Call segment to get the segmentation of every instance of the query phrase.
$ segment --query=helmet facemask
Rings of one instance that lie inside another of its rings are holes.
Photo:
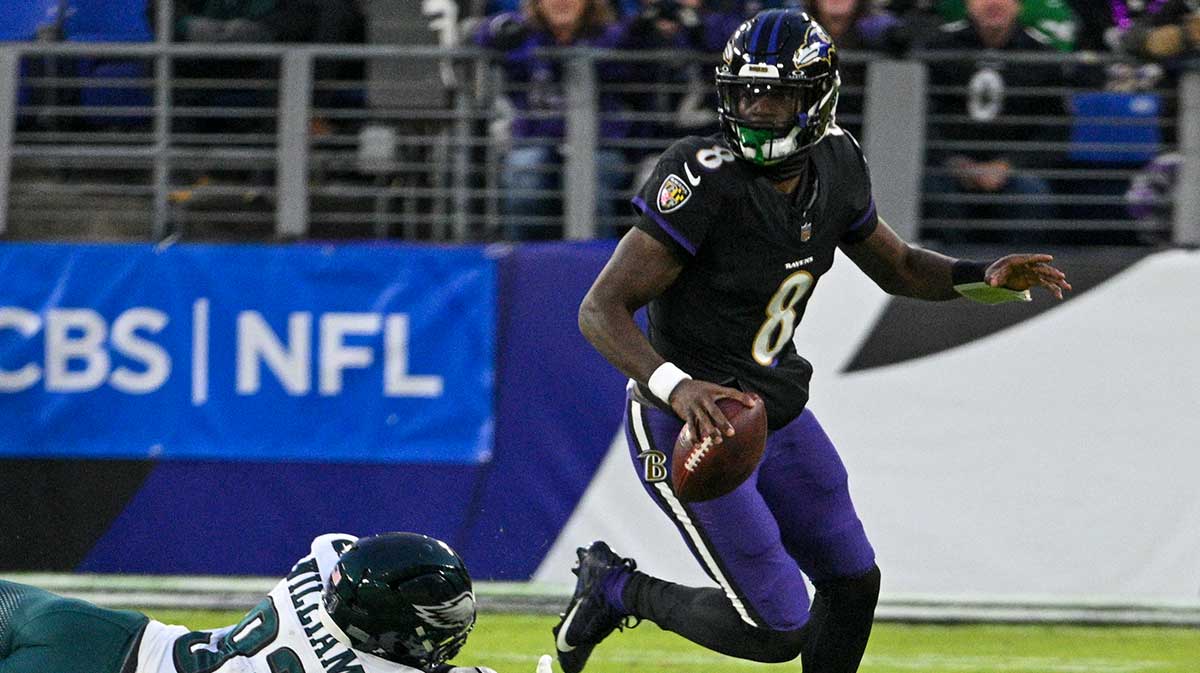
[[[718,75],[717,82],[722,129],[731,148],[742,157],[758,165],[769,166],[789,158],[814,145],[824,137],[834,120],[839,80],[836,72],[813,81],[787,81],[769,78]]]

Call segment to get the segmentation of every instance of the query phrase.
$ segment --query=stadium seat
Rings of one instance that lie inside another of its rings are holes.
[[[1107,92],[1076,93],[1071,99],[1070,143],[1066,167],[1072,169],[1111,171],[1111,175],[1093,178],[1065,178],[1054,181],[1056,192],[1079,197],[1098,197],[1095,202],[1077,202],[1060,206],[1060,217],[1078,222],[1082,228],[1089,221],[1130,220],[1129,228],[1124,230],[1108,229],[1088,232],[1082,229],[1063,240],[1072,242],[1075,235],[1090,241],[1122,245],[1139,244],[1135,225],[1123,206],[1114,207],[1113,200],[1123,196],[1129,184],[1128,178],[1120,178],[1121,172],[1130,172],[1154,158],[1160,152],[1163,143],[1161,122],[1162,102],[1158,95],[1146,93]]]
[[[32,76],[31,69],[31,62],[26,58],[21,60],[19,67],[19,82],[17,96],[18,118],[18,124],[27,123],[28,120],[22,118],[22,108],[33,104],[34,98],[33,92],[30,87],[24,83],[27,78]]]
[[[149,41],[153,39],[146,15],[146,0],[69,0],[69,8],[64,26],[64,35],[67,40],[81,42],[132,42]]]
[[[145,42],[153,39],[146,15],[146,0],[70,0],[63,33],[66,40],[76,42]],[[145,87],[85,86],[79,90],[80,104],[86,107],[139,107],[152,105],[151,91]],[[150,75],[146,62],[104,58],[98,59],[82,58],[78,60],[76,72],[80,78],[141,78]],[[124,127],[146,125],[149,118],[136,116],[118,117],[91,115],[86,118],[90,125],[100,127]]]
[[[1072,99],[1073,114],[1070,137],[1071,147],[1069,158],[1074,162],[1108,164],[1145,164],[1161,151],[1162,137],[1158,119],[1161,108],[1161,100],[1157,95],[1144,93],[1096,92],[1076,94]],[[1095,146],[1099,144],[1121,146],[1136,144],[1145,148],[1117,147],[1110,149]]]
[[[132,85],[128,87],[108,86],[84,86],[80,88],[80,103],[86,107],[141,107],[148,108],[153,105],[153,89],[143,85],[136,86]],[[78,73],[80,77],[111,79],[127,78],[131,80],[149,77],[151,73],[149,64],[145,62],[114,59],[81,59]],[[125,116],[90,115],[86,118],[90,125],[103,128],[148,126],[151,121],[149,114]]]
[[[34,39],[39,26],[53,22],[58,13],[59,0],[24,0],[0,2],[0,41],[22,41]]]

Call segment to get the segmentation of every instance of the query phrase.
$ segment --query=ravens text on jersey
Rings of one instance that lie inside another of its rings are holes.
[[[737,160],[720,135],[684,138],[666,151],[633,204],[642,212],[636,226],[675,251],[684,264],[679,278],[666,292],[649,303],[649,338],[657,352],[695,377],[720,383],[734,382],[765,397],[771,429],[784,426],[803,411],[812,366],[797,353],[791,340],[819,279],[832,265],[837,245],[865,240],[877,223],[868,174],[859,146],[852,136],[833,125],[827,137],[809,151],[804,187],[789,195],[779,191],[771,180],[747,162]]]

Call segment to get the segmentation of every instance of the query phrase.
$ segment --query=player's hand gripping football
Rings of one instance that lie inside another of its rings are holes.
[[[685,379],[678,384],[671,394],[669,402],[677,415],[685,421],[693,442],[698,443],[707,437],[712,437],[714,443],[721,443],[723,436],[731,436],[735,433],[732,425],[716,404],[717,399],[728,398],[736,400],[748,408],[754,405],[753,396],[735,389],[696,379]]]
[[[992,287],[1004,287],[1011,290],[1022,291],[1037,286],[1043,287],[1058,299],[1063,299],[1063,291],[1072,289],[1063,272],[1050,264],[1054,257],[1047,254],[1013,254],[1001,258],[988,267],[985,273],[985,282]]]

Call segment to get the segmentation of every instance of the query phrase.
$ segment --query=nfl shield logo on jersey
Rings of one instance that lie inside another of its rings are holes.
[[[674,174],[670,174],[663,182],[658,192],[657,201],[657,207],[660,212],[665,214],[676,210],[686,203],[692,194],[691,189],[683,180]]]

